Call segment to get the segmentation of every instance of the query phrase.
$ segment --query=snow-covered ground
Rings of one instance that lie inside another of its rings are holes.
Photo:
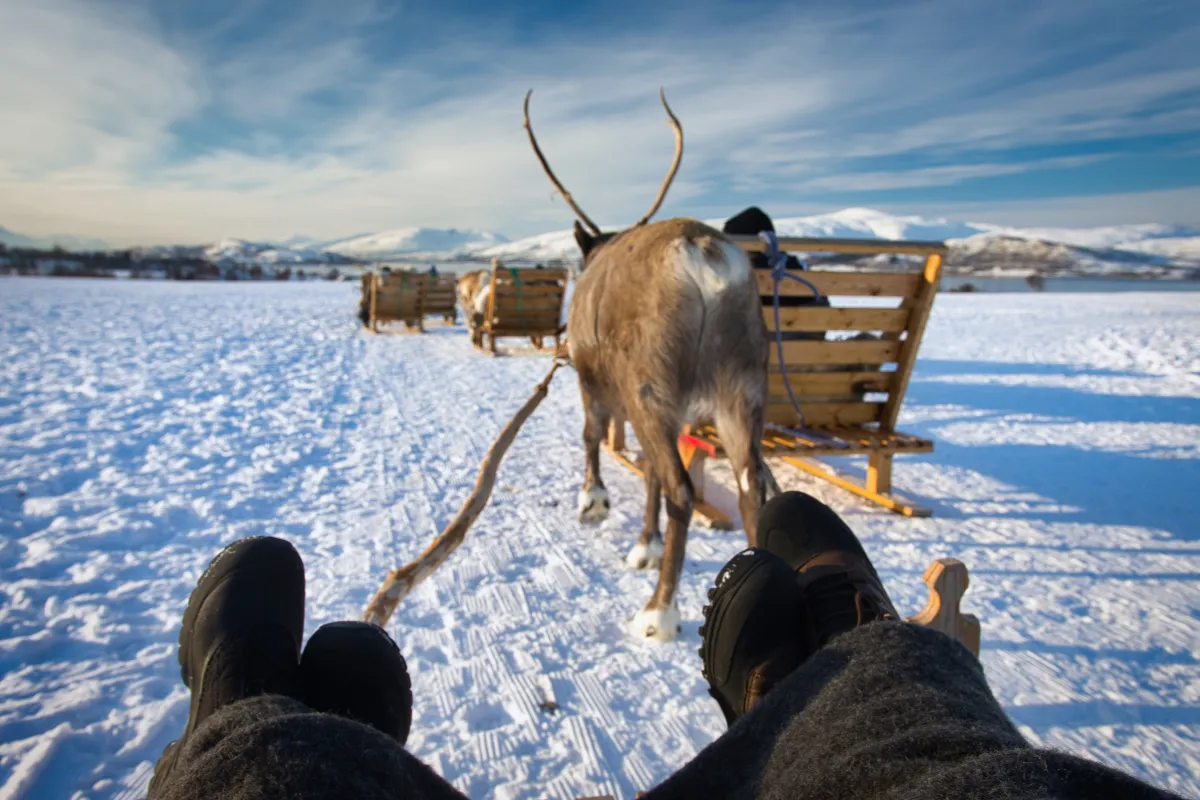
[[[485,357],[472,349],[462,328],[431,324],[427,335],[363,336],[355,318],[355,287],[344,284],[202,284],[0,278],[0,798],[139,797],[162,747],[181,731],[188,709],[174,646],[186,597],[212,554],[235,538],[268,533],[294,541],[308,565],[308,634],[324,621],[357,617],[387,570],[412,557],[460,507],[490,440],[548,367],[546,356]],[[897,489],[934,507],[930,520],[896,517],[780,466],[779,479],[831,502],[860,534],[901,610],[913,614],[925,602],[920,573],[933,558],[953,554],[971,567],[972,585],[963,607],[983,621],[983,662],[999,700],[1032,740],[1094,757],[1185,794],[1200,796],[1200,540],[1195,505],[1200,476],[1200,308],[1193,293],[940,295],[902,417],[904,429],[936,439],[936,452],[897,463]],[[456,557],[401,605],[391,625],[414,674],[416,706],[410,749],[473,797],[567,797],[607,793],[629,798],[664,778],[722,732],[724,724],[699,675],[697,630],[703,594],[719,567],[742,546],[742,536],[693,528],[681,597],[683,634],[667,646],[630,641],[620,625],[650,593],[655,575],[626,570],[622,559],[641,526],[642,484],[604,456],[615,513],[597,530],[576,523],[573,499],[582,474],[581,415],[572,373],[566,373],[527,425],[502,467],[493,501]],[[560,706],[553,715],[538,708],[548,695]]]

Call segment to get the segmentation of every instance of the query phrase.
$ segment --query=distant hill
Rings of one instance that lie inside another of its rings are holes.
[[[999,271],[1050,274],[1110,274],[1177,275],[1200,270],[1200,229],[1150,223],[1084,228],[1022,228],[930,217],[897,215],[867,208],[849,208],[826,214],[775,219],[776,231],[785,236],[925,240],[944,240],[951,247],[946,267],[960,273]],[[299,264],[341,264],[359,261],[418,260],[436,261],[467,257],[531,260],[579,259],[579,252],[571,229],[556,230],[513,241],[499,233],[455,228],[407,227],[325,241],[299,234],[277,242],[258,242],[230,238],[208,245],[143,248],[145,254],[203,258],[215,263],[270,268]],[[104,249],[104,242],[68,236],[28,237],[0,228],[0,241],[15,247],[51,247],[56,242],[67,250]],[[811,261],[834,260],[844,263],[883,265],[894,263],[889,257],[833,258],[814,255]],[[725,220],[706,220],[718,229]]]
[[[828,214],[774,219],[776,230],[780,236],[925,240],[944,241],[951,247],[946,266],[960,272],[1000,270],[1045,273],[1107,274],[1116,273],[1141,273],[1150,275],[1200,269],[1200,230],[1160,224],[1137,224],[1088,228],[1017,228],[984,223],[951,221],[947,219],[895,215],[867,208],[850,208]],[[578,250],[571,229],[545,233],[484,249],[477,254],[490,257],[532,259],[579,258]],[[840,258],[842,262],[879,264],[888,257]],[[706,220],[708,224],[721,228],[724,219]]]
[[[507,237],[495,233],[466,229],[442,229],[417,227],[395,229],[378,233],[361,235],[319,244],[320,249],[358,259],[380,259],[427,256],[437,258],[465,254],[484,248],[507,242]]]
[[[269,243],[259,243],[236,239],[226,239],[202,248],[203,256],[214,263],[277,265],[308,263],[346,263],[351,260],[339,254],[313,247],[285,247]]]
[[[109,245],[101,240],[91,238],[57,234],[44,236],[28,236],[16,233],[0,226],[0,242],[9,247],[18,247],[36,249],[52,249],[57,246],[70,251],[97,251],[110,249]]]

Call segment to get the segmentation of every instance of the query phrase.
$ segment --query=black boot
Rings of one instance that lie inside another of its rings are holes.
[[[371,726],[404,744],[410,731],[412,716],[412,700],[411,683],[405,661],[396,644],[383,628],[369,623],[348,621],[325,624],[315,632],[304,648],[300,669],[303,686],[303,701],[314,710],[350,718]]]
[[[778,495],[765,505],[760,516],[757,541],[761,547],[778,555],[796,572],[800,589],[811,612],[819,645],[823,646],[836,636],[859,626],[875,621],[900,619],[862,545],[842,519],[829,507],[805,493],[793,491]]]
[[[708,591],[710,604],[703,609],[704,623],[700,629],[703,674],[710,686],[710,694],[717,702],[729,724],[747,712],[774,686],[817,650],[815,637],[793,572],[783,560],[770,552],[752,548],[738,554],[717,574],[716,585]]]
[[[265,694],[281,694],[299,698],[299,658],[303,629],[305,597],[305,576],[301,557],[287,541],[270,537],[241,539],[218,553],[199,580],[188,601],[179,636],[179,661],[184,684],[192,691],[188,721],[180,739],[168,745],[158,763],[149,787],[151,796],[161,787],[174,767],[180,750],[197,727],[221,707],[245,698]]]
[[[729,724],[751,709],[767,692],[837,635],[872,621],[900,619],[861,544],[837,514],[817,500],[800,492],[787,492],[772,499],[761,509],[757,537],[760,549],[747,549],[733,558],[718,574],[715,587],[709,590],[710,605],[704,609],[705,623],[701,630],[704,675]]]

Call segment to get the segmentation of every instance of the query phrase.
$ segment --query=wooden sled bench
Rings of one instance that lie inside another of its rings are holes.
[[[382,275],[368,272],[362,276],[361,319],[368,330],[378,334],[380,323],[403,322],[408,330],[423,331],[423,309],[424,295],[429,278],[428,274],[400,271]]]
[[[548,352],[557,352],[560,344],[562,311],[568,276],[567,270],[560,268],[506,268],[497,260],[493,260],[489,281],[487,307],[482,322],[473,332],[473,344],[495,356],[497,349],[497,340],[501,337],[528,337],[536,349]],[[547,338],[554,338],[554,347],[552,351],[544,346]]]
[[[780,308],[780,330],[786,332],[815,334],[814,338],[784,341],[782,365],[775,337],[772,276],[768,270],[755,270],[769,336],[767,427],[762,443],[764,457],[774,457],[891,510],[909,516],[928,516],[931,511],[892,492],[892,458],[899,454],[932,452],[934,442],[897,431],[895,426],[938,286],[945,247],[944,243],[780,237],[780,251],[857,254],[902,254],[926,256],[922,271],[835,271],[827,268],[792,272],[813,284],[831,304]],[[731,529],[731,519],[704,498],[704,464],[707,458],[724,456],[718,431],[709,423],[682,432],[679,452],[695,486],[695,513],[715,528]],[[606,446],[623,464],[641,473],[641,458],[625,450],[625,420],[613,419]],[[857,480],[811,459],[815,457],[867,455],[866,480]],[[779,285],[780,296],[812,297],[810,288],[794,280],[784,280]],[[844,304],[844,297],[891,298],[887,307]],[[765,246],[757,237],[730,237],[747,250],[763,250]],[[798,416],[784,385],[785,372],[804,418]]]
[[[457,278],[452,275],[429,275],[422,298],[422,316],[439,315],[443,317],[445,321],[452,324],[457,321]]]

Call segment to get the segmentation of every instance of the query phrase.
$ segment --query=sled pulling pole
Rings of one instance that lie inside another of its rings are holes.
[[[396,607],[415,587],[434,573],[462,543],[470,527],[486,507],[491,495],[500,462],[524,423],[547,395],[550,383],[557,369],[570,363],[564,358],[556,358],[552,367],[525,403],[504,427],[484,457],[474,489],[456,516],[417,559],[402,567],[391,571],[365,609],[362,620],[384,628]]]

